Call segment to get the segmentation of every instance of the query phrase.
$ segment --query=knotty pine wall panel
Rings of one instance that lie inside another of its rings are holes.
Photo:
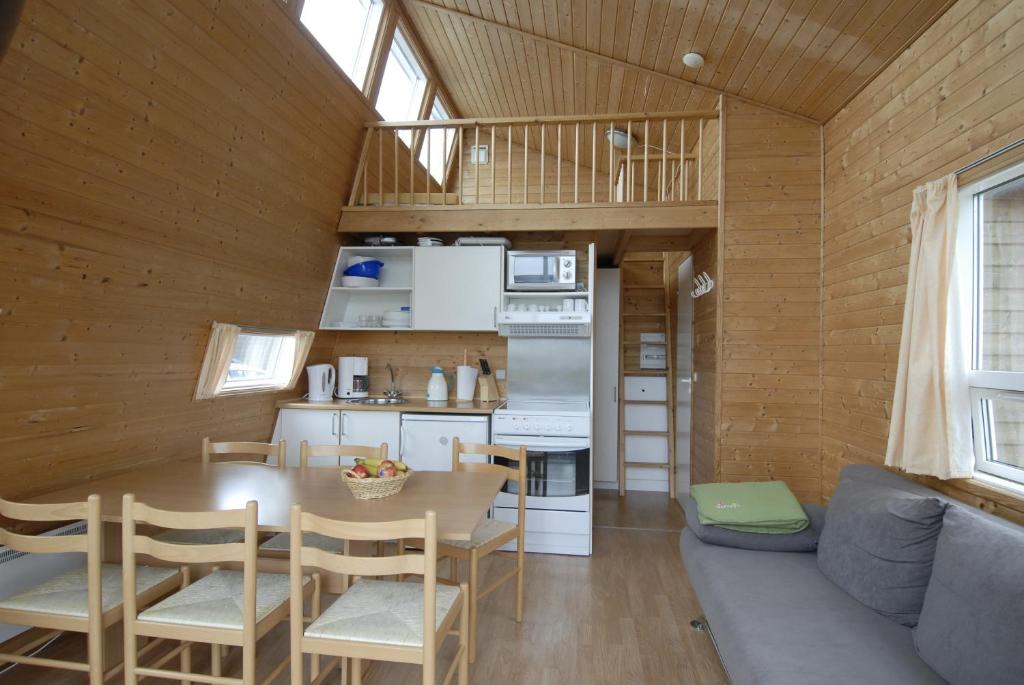
[[[910,238],[909,219],[913,188],[950,172],[1024,136],[1024,4],[1010,0],[960,0],[825,126],[825,204],[823,274],[823,493],[827,499],[835,487],[840,469],[848,463],[884,463],[906,288]],[[1024,502],[968,481],[930,482],[952,494],[1008,517],[1024,521]]]
[[[311,329],[317,325],[338,242],[336,224],[362,142],[364,121],[376,118],[357,91],[303,35],[274,0],[240,4],[198,0],[158,0],[111,2],[28,0],[11,48],[0,67],[0,274],[0,476],[6,497],[21,497],[156,461],[199,458],[200,438],[266,440],[272,432],[275,400],[292,393],[250,395],[195,403],[192,398],[212,321]],[[316,354],[326,355],[333,341],[318,340]]]
[[[783,479],[802,502],[820,501],[820,276],[821,134],[819,126],[729,99],[725,100],[722,198],[724,271],[718,283],[723,303],[721,353],[720,476],[723,481]]]
[[[717,398],[719,378],[717,325],[720,294],[720,287],[693,301],[692,363],[693,373],[691,392],[691,444],[690,448],[691,482],[695,484],[719,481],[721,472],[719,455]],[[694,274],[705,272],[718,282],[718,241],[716,232],[710,230],[706,236],[695,245],[692,251]]]

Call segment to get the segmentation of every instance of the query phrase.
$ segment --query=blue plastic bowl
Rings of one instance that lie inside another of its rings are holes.
[[[356,276],[377,279],[379,279],[380,270],[384,264],[378,260],[371,260],[360,262],[348,267],[343,271],[343,275],[348,276]]]

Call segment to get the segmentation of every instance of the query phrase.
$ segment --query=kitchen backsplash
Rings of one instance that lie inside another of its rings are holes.
[[[470,365],[478,365],[478,358],[485,357],[490,361],[492,371],[508,368],[507,340],[494,333],[475,332],[347,331],[317,331],[315,343],[307,364],[322,363],[337,364],[338,356],[365,356],[369,359],[370,395],[380,395],[389,387],[390,377],[385,367],[389,362],[395,370],[400,389],[407,397],[425,397],[431,367],[439,366],[451,374],[448,385],[454,398],[454,369],[463,363],[463,350],[467,351]],[[505,397],[505,380],[498,380],[499,393]],[[297,388],[305,393],[305,373]]]

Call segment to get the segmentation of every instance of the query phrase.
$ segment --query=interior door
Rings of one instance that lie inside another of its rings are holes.
[[[609,269],[596,270],[594,329],[594,437],[594,479],[596,488],[618,488],[618,403],[621,390],[618,386],[619,380],[619,323],[620,269]]]
[[[279,419],[280,430],[275,432],[275,440],[287,440],[287,465],[297,467],[299,463],[299,451],[301,441],[306,440],[312,445],[339,445],[340,412],[335,410],[317,409],[281,409]]]
[[[460,246],[456,247],[431,247],[415,248],[413,303],[413,327],[419,330],[496,330],[496,315],[501,299],[503,248],[493,246]]]

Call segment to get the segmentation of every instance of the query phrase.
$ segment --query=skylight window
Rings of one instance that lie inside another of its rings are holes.
[[[381,84],[375,105],[377,111],[385,121],[406,121],[418,119],[427,86],[427,77],[408,41],[399,27],[395,32],[394,38],[385,67]],[[406,130],[399,133],[402,140],[408,145],[411,141],[410,131]]]
[[[305,0],[301,11],[300,20],[332,58],[345,72],[360,90],[365,86],[370,61],[383,10],[383,0]]]
[[[429,129],[427,137],[422,144],[420,149],[419,160],[424,167],[428,168],[432,177],[440,183],[444,183],[445,167],[445,161],[449,158],[456,139],[456,129],[443,128]],[[450,118],[450,114],[444,106],[439,97],[435,97],[429,118],[431,120],[445,120]]]
[[[294,387],[308,355],[315,334],[307,331],[287,331],[246,328],[231,324],[214,322],[196,389],[195,399],[207,399],[226,394],[263,391],[276,391]]]

